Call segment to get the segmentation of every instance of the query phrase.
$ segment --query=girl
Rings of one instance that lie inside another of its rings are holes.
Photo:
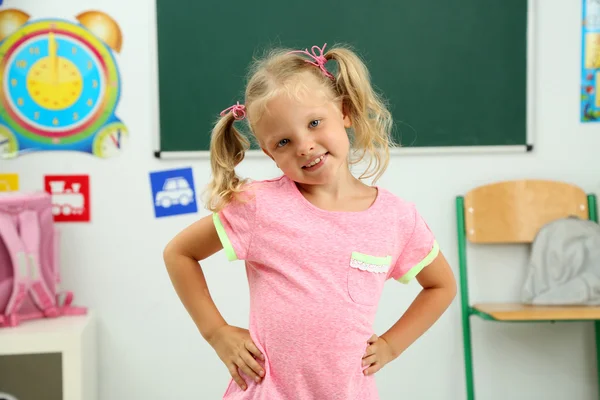
[[[368,186],[351,174],[350,165],[369,157],[367,169],[360,178],[381,176],[388,164],[392,118],[379,96],[373,91],[365,65],[350,49],[339,47],[326,51],[315,46],[311,52],[280,50],[255,63],[247,86],[244,101],[223,111],[211,135],[211,158],[212,176],[207,207],[213,214],[196,222],[177,235],[164,249],[165,264],[176,292],[201,333],[227,367],[232,377],[223,399],[281,400],[303,399],[334,400],[377,400],[378,395],[373,374],[399,356],[439,318],[455,297],[456,285],[451,271],[433,235],[415,207],[380,186]],[[223,248],[229,260],[245,260],[251,307],[249,330],[228,325],[213,303],[199,262]],[[415,278],[423,289],[403,316],[380,337],[371,331],[384,282],[390,278],[405,284]],[[274,161],[284,174],[276,179],[252,182],[238,177],[235,171],[250,143],[233,124],[245,120],[263,152]],[[335,75],[326,68],[327,61],[337,62]]]

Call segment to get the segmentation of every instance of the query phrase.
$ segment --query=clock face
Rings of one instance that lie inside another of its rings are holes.
[[[128,132],[124,124],[118,122],[114,122],[102,128],[95,137],[93,145],[93,154],[101,158],[110,158],[122,152],[123,148],[128,145]]]
[[[14,131],[37,143],[44,144],[66,144],[84,140],[97,132],[113,113],[118,97],[119,78],[113,58],[107,47],[88,31],[77,25],[61,21],[41,21],[25,25],[0,45],[0,54],[5,54],[0,64],[0,77],[2,81],[1,106],[0,115]]]
[[[11,158],[16,157],[18,150],[18,145],[15,137],[13,133],[5,126],[0,124],[0,160],[6,158]]]

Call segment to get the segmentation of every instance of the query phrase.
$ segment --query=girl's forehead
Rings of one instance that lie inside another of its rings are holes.
[[[260,118],[254,126],[254,131],[256,136],[261,142],[266,141],[271,137],[287,131],[296,126],[307,124],[307,119],[321,118],[334,109],[331,107],[332,101],[325,96],[314,93],[307,93],[306,95],[298,97],[281,94],[273,98],[265,105],[265,109]]]
[[[313,89],[308,88],[296,93],[282,93],[276,96],[266,104],[266,109],[277,109],[278,112],[284,111],[288,111],[322,107],[326,105],[332,101],[323,90]]]
[[[265,130],[270,131],[282,125],[287,125],[298,122],[304,123],[304,119],[310,114],[327,112],[334,102],[334,96],[328,88],[308,73],[280,84],[266,97],[254,99],[250,106],[250,120],[256,134],[261,135]]]
[[[307,118],[316,118],[323,117],[325,113],[332,112],[333,100],[321,92],[315,91],[310,91],[298,96],[290,96],[284,93],[278,95],[267,102],[263,113],[257,124],[257,128],[264,127],[268,127],[274,129],[280,126],[287,126],[295,124],[304,124]]]

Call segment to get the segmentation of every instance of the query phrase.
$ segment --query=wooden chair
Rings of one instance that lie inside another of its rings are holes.
[[[470,304],[469,299],[467,268],[467,241],[474,244],[495,243],[532,243],[536,234],[543,225],[554,220],[573,215],[598,222],[596,200],[594,195],[586,193],[578,187],[566,183],[540,180],[521,180],[495,183],[476,188],[462,196],[457,196],[456,201],[462,316],[466,378],[467,400],[475,400],[473,374],[470,316],[476,316],[489,321],[512,322],[525,322],[594,321],[596,334],[596,353],[599,367],[598,378],[600,384],[600,307],[584,306],[534,306],[515,303],[502,304],[492,303]]]

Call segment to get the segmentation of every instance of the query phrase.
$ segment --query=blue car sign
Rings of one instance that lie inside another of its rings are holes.
[[[151,172],[150,178],[155,216],[157,218],[176,215],[194,213],[198,212],[192,169],[190,168],[168,170]]]

